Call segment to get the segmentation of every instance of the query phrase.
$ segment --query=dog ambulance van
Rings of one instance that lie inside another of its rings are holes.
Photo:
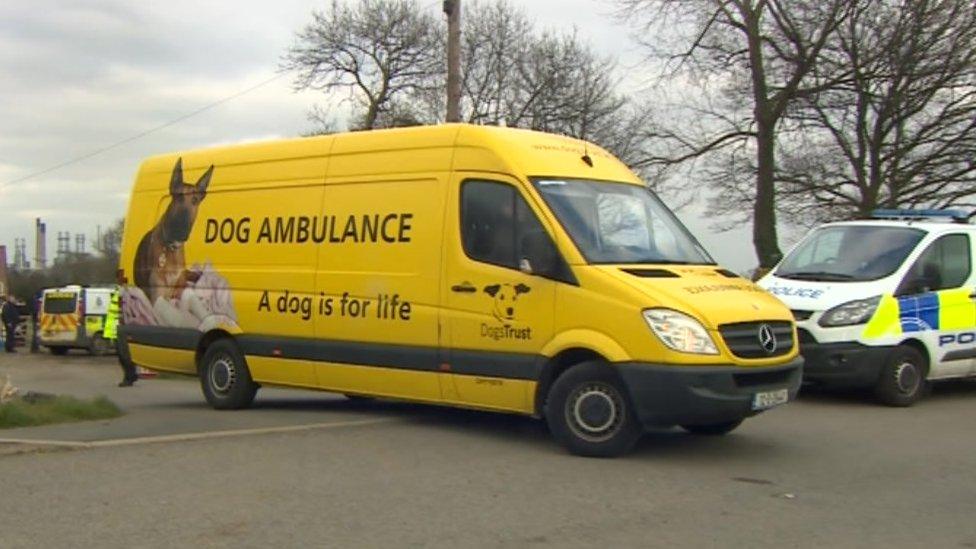
[[[976,272],[972,269],[976,242],[976,226],[967,223],[971,215],[954,210],[878,210],[871,220],[824,224],[805,237],[759,284],[791,307],[798,325],[800,349],[805,359],[804,380],[825,385],[871,387],[880,401],[891,406],[911,406],[924,392],[928,381],[972,376],[976,375]]]
[[[42,293],[38,320],[39,344],[48,348],[53,354],[62,355],[72,348],[87,349],[92,355],[102,355],[107,353],[112,347],[109,341],[102,336],[103,329],[113,289],[108,288],[85,287],[78,285],[70,285],[65,287],[44,289]]]
[[[666,207],[633,173],[606,151],[576,139],[523,130],[454,124],[332,135],[169,154],[145,160],[136,177],[121,251],[120,280],[124,282],[122,333],[135,363],[149,369],[199,375],[206,400],[217,409],[247,407],[261,384],[316,388],[357,397],[380,397],[545,417],[555,437],[576,454],[613,455],[626,451],[648,426],[681,426],[694,433],[724,434],[746,418],[794,397],[802,376],[791,313],[776,298],[718,265]]]

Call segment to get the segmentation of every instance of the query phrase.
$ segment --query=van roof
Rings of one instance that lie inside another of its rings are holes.
[[[274,161],[298,161],[329,157],[328,178],[355,174],[345,172],[353,167],[364,169],[366,163],[374,174],[379,163],[390,173],[408,173],[412,171],[444,171],[449,162],[455,171],[498,171],[529,176],[558,177],[575,177],[643,184],[626,166],[602,147],[576,138],[523,129],[465,124],[444,124],[440,125],[376,130],[228,145],[169,153],[151,157],[143,162],[136,182],[137,190],[165,189],[176,160],[182,158],[186,182],[191,182],[210,165],[225,166],[256,164]],[[340,162],[341,157],[354,157],[362,154],[383,154],[384,163]],[[593,166],[587,165],[584,155],[589,157]],[[401,161],[391,161],[398,154]],[[442,154],[429,154],[438,150]]]

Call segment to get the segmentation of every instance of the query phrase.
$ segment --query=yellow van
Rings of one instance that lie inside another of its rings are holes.
[[[745,418],[795,397],[802,370],[791,313],[777,300],[748,281],[720,268],[667,208],[633,173],[604,149],[575,139],[525,130],[452,124],[439,126],[352,133],[192,151],[150,158],[138,171],[125,226],[119,277],[124,286],[122,332],[134,362],[145,368],[198,375],[208,403],[219,409],[247,407],[261,384],[323,389],[354,396],[381,397],[545,417],[555,437],[576,454],[606,456],[625,452],[648,427],[679,425],[694,433],[723,434],[735,428]]]

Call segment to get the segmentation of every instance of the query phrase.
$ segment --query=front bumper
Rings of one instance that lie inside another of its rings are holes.
[[[876,384],[880,376],[881,370],[886,362],[893,347],[887,346],[868,346],[853,342],[827,343],[803,342],[800,348],[805,361],[804,372],[804,380],[822,385],[852,387],[870,387]]]
[[[739,420],[759,413],[752,409],[753,396],[759,392],[787,389],[790,401],[794,399],[800,387],[803,368],[803,358],[798,357],[789,363],[777,367],[684,366],[637,363],[618,363],[617,367],[625,384],[639,420],[647,427],[720,423]]]

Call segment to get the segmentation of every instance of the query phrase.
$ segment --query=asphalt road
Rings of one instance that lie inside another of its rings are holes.
[[[753,419],[725,438],[696,437],[676,430],[649,434],[632,455],[608,461],[568,456],[551,441],[540,422],[510,416],[391,403],[355,403],[322,393],[261,389],[254,410],[221,413],[206,408],[196,382],[178,379],[144,380],[131,390],[113,387],[120,375],[113,358],[1,356],[0,370],[24,388],[82,395],[106,394],[129,412],[118,420],[0,432],[0,438],[34,442],[0,442],[0,547],[595,547],[976,547],[976,382],[938,386],[929,398],[910,410],[878,407],[858,394],[805,394],[800,400]]]

